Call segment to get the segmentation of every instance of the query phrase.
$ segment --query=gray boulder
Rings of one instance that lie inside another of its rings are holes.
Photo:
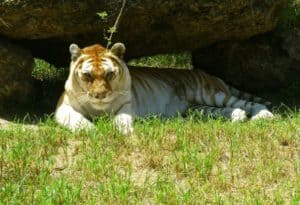
[[[216,42],[229,39],[246,39],[252,36],[270,31],[275,28],[280,12],[288,0],[254,0],[248,1],[242,0],[220,1],[208,0],[204,1],[194,0],[128,0],[124,12],[118,32],[114,37],[114,41],[123,41],[127,46],[127,57],[137,57],[156,53],[173,52],[185,50],[192,50],[210,45]],[[5,0],[0,2],[0,34],[9,38],[18,39],[54,39],[68,42],[76,42],[82,46],[97,42],[105,43],[103,35],[103,31],[108,29],[114,22],[122,4],[122,0],[112,0],[108,1],[100,0],[80,1],[64,0],[60,1],[32,0]],[[109,14],[106,21],[100,19],[95,13],[105,11]],[[65,49],[56,44],[57,50]]]

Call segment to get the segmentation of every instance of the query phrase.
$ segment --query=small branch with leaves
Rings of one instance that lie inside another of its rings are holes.
[[[108,48],[112,43],[112,39],[115,32],[116,34],[118,26],[122,15],[126,4],[126,0],[123,0],[122,5],[122,6],[116,19],[114,25],[107,30],[107,31],[109,34],[109,35],[107,38],[106,36],[104,37],[107,41],[106,49],[108,49]],[[108,16],[107,12],[105,11],[101,12],[97,13],[97,14],[102,20],[106,20]]]

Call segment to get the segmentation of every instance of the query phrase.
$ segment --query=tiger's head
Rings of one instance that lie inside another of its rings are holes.
[[[71,44],[69,48],[71,56],[70,72],[69,79],[72,78],[72,83],[75,83],[77,88],[82,93],[90,99],[99,100],[103,100],[108,98],[113,95],[114,92],[118,90],[125,85],[128,80],[129,72],[123,58],[125,51],[125,47],[123,43],[115,43],[110,49],[106,49],[102,46],[98,44],[86,47],[82,49],[76,44]],[[74,89],[74,85],[68,87],[71,87]]]

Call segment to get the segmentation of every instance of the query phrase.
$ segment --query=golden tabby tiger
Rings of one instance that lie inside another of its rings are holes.
[[[272,118],[273,114],[267,109],[265,105],[259,103],[261,99],[239,91],[227,85],[220,79],[209,75],[199,70],[150,69],[134,68],[128,69],[123,59],[125,51],[125,46],[121,43],[115,43],[109,51],[97,44],[81,49],[75,44],[71,44],[69,49],[71,54],[70,72],[67,80],[65,84],[65,90],[59,100],[55,114],[55,118],[58,123],[74,130],[78,128],[90,128],[94,126],[89,119],[94,116],[98,116],[108,112],[115,115],[114,122],[119,131],[126,135],[133,132],[133,120],[135,116],[145,116],[150,114],[166,116],[167,117],[174,116],[180,113],[184,113],[190,108],[196,108],[204,111],[204,113],[214,116],[223,116],[234,121],[243,121],[247,118],[247,114],[253,119],[268,118]]]

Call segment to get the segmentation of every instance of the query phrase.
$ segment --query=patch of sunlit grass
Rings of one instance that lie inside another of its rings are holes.
[[[140,119],[135,122],[135,135],[127,137],[123,137],[116,132],[109,117],[101,118],[95,122],[99,130],[87,131],[81,131],[74,133],[59,127],[49,119],[46,123],[42,123],[36,128],[24,128],[22,125],[0,130],[0,201],[4,204],[73,204],[77,203],[98,204],[196,204],[201,203],[220,204],[298,204],[300,200],[300,154],[300,113],[294,113],[272,121],[247,122],[239,124],[221,120],[203,119],[192,116],[185,118],[180,117],[166,120],[158,118]]]

